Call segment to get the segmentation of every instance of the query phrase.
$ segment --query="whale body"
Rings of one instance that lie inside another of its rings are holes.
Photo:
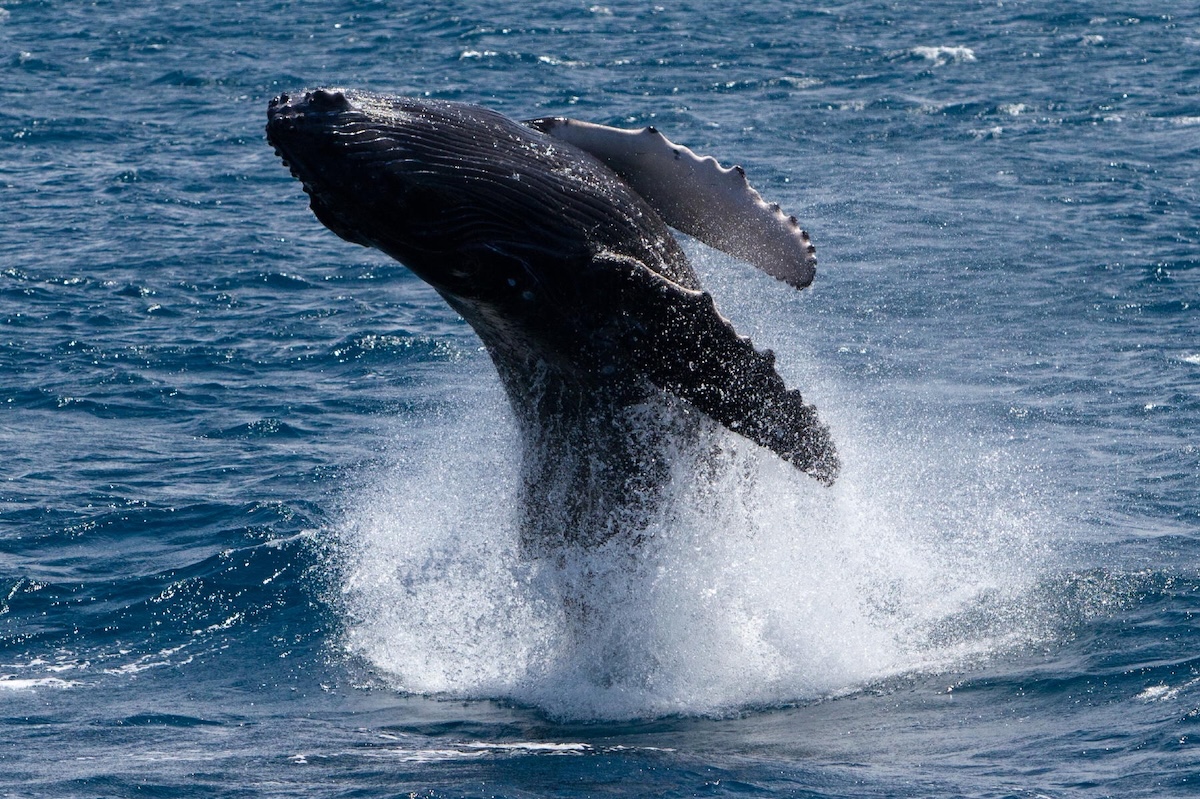
[[[715,422],[772,451],[826,485],[835,480],[840,464],[828,430],[814,411],[775,371],[773,353],[758,351],[719,314],[667,225],[751,262],[798,288],[811,282],[815,261],[807,233],[749,187],[740,168],[726,169],[670,142],[655,130],[626,131],[559,118],[521,123],[479,106],[327,88],[274,99],[268,108],[267,137],[310,198],[311,210],[325,226],[348,241],[378,249],[404,264],[443,297],[475,330],[495,363],[523,438],[521,529],[526,542],[602,542],[621,530],[636,531],[656,508],[675,452],[702,440],[704,427]]]

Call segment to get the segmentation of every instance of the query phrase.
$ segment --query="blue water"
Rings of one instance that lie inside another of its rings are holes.
[[[0,17],[0,331],[0,794],[7,796],[433,796],[1174,797],[1200,794],[1200,449],[1200,14],[1192,3],[694,3],[410,2],[4,2]],[[402,266],[326,232],[262,136],[267,101],[279,92],[330,84],[483,103],[519,118],[559,114],[624,126],[652,124],[698,152],[743,165],[758,190],[800,217],[819,247],[818,281],[801,294],[694,242],[684,243],[720,307],[829,419],[846,467],[828,491],[749,443],[727,437],[728,473],[677,476],[651,542],[635,555],[598,552],[554,575],[519,556],[514,526],[515,432],[492,366],[468,327]],[[601,611],[592,636],[569,635],[551,583],[574,578]]]

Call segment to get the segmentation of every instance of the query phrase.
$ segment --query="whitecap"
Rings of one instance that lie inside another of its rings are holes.
[[[818,78],[812,77],[788,76],[783,76],[777,79],[779,83],[784,84],[796,89],[808,89],[823,85],[824,81]]]
[[[74,687],[80,684],[76,681],[65,680],[55,677],[27,678],[18,678],[10,675],[0,677],[0,690],[15,691],[22,691],[40,688],[47,688],[62,689]]]
[[[1165,684],[1148,687],[1138,694],[1136,698],[1143,701],[1160,701],[1169,698],[1175,691]]]
[[[975,139],[998,138],[1003,134],[1003,126],[992,126],[987,128],[973,129],[969,131]]]
[[[941,66],[951,61],[958,63],[964,63],[973,62],[977,60],[973,49],[963,46],[918,46],[911,49],[911,53],[932,62],[936,66]]]
[[[1178,698],[1181,693],[1200,685],[1200,678],[1193,678],[1176,687],[1161,683],[1157,685],[1149,686],[1139,693],[1135,698],[1145,702],[1161,702],[1172,701]]]
[[[571,68],[575,68],[587,66],[587,63],[583,61],[573,60],[547,55],[541,55],[536,57],[537,63],[553,66],[562,66]]]

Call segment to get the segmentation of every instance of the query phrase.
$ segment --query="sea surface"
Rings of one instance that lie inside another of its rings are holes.
[[[1186,797],[1200,794],[1200,13],[1194,2],[617,2],[522,0],[231,2],[0,0],[0,797]],[[403,266],[324,230],[262,134],[272,96],[323,85],[478,102],[520,119],[557,114],[629,128],[652,124],[692,150],[744,168],[756,189],[801,219],[819,249],[817,282],[801,293],[690,240],[683,243],[719,307],[829,420],[845,466],[831,490],[730,433],[720,443],[735,467],[719,477],[677,472],[664,514],[638,550],[580,553],[578,580],[599,613],[591,635],[574,634],[541,563],[521,555],[514,526],[519,443],[496,373],[470,328]]]

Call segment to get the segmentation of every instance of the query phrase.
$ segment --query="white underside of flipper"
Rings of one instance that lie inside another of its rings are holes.
[[[652,126],[639,130],[620,129],[566,118],[543,118],[526,123],[599,159],[648,202],[668,225],[708,245],[744,261],[799,289],[811,284],[816,268],[815,248],[794,216],[785,215],[778,204],[768,204],[748,183],[741,167],[723,168],[713,157],[700,157],[686,147],[672,143]]]

